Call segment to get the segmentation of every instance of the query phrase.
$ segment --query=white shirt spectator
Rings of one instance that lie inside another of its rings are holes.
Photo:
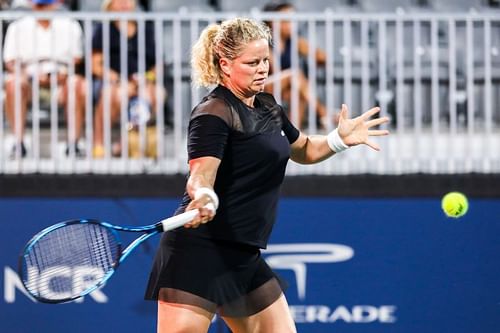
[[[66,18],[54,18],[47,29],[38,24],[36,19],[32,17],[25,17],[14,22],[8,27],[5,39],[4,48],[4,61],[8,62],[16,59],[26,66],[26,73],[33,74],[36,68],[35,63],[38,62],[40,72],[45,73],[51,72],[56,70],[63,70],[72,64],[76,58],[80,58],[83,56],[82,41],[83,34],[80,25],[76,21]]]

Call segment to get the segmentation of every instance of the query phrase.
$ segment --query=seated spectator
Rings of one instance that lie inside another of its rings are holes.
[[[16,10],[27,10],[31,9],[31,0],[6,0],[2,2],[10,3],[9,4],[9,9]],[[78,1],[80,0],[56,0],[56,1],[59,5],[56,10],[66,11],[71,10],[77,10],[78,8]]]
[[[279,25],[280,33],[280,39],[279,44],[280,50],[280,68],[276,68],[276,62],[271,55],[270,64],[270,75],[265,88],[267,92],[273,93],[273,88],[274,84],[277,80],[281,80],[281,97],[286,104],[290,105],[292,94],[292,80],[298,84],[298,95],[299,99],[298,112],[298,120],[297,127],[302,128],[311,96],[309,89],[308,80],[303,71],[299,68],[291,68],[291,59],[293,50],[291,48],[291,25],[289,21],[282,20]],[[273,2],[266,5],[263,10],[267,12],[278,12],[289,13],[294,11],[294,7],[290,3],[284,2],[277,3]],[[317,98],[316,105],[316,115],[320,122],[320,126],[327,128],[328,122],[326,106]],[[307,57],[309,52],[309,45],[306,39],[302,37],[298,37],[297,44],[299,57]],[[315,53],[317,64],[324,65],[326,61],[326,53],[318,48]],[[272,22],[267,22],[271,29],[273,28]],[[293,117],[290,118],[293,122]]]
[[[9,10],[11,6],[11,1],[9,0],[0,0],[0,10]]]
[[[14,134],[15,144],[12,150],[12,155],[16,157],[24,157],[27,152],[23,141],[28,104],[32,99],[32,81],[37,77],[41,96],[45,90],[50,97],[51,77],[56,76],[58,105],[65,108],[68,130],[68,146],[65,153],[75,152],[79,156],[78,140],[81,136],[84,116],[85,86],[83,77],[77,74],[69,76],[82,61],[82,30],[77,21],[68,18],[38,19],[30,16],[26,16],[10,24],[6,33],[3,54],[5,65],[7,72],[5,84],[6,96],[6,117]],[[47,12],[57,10],[57,0],[31,0],[32,10],[38,12]],[[70,94],[74,94],[74,108],[69,109]],[[16,87],[19,87],[20,96],[16,96]],[[18,101],[20,109],[16,110],[16,100]]]
[[[109,28],[109,53],[106,57],[109,61],[108,81],[105,80],[103,37],[103,28],[102,24],[98,26],[94,34],[92,42],[93,53],[92,57],[93,67],[93,73],[97,80],[98,85],[100,85],[94,122],[94,157],[99,158],[104,157],[107,149],[104,144],[104,127],[120,122],[121,101],[124,94],[129,102],[129,111],[137,110],[143,113],[138,121],[146,121],[153,116],[151,109],[156,103],[156,98],[163,98],[163,96],[156,96],[155,73],[156,60],[155,53],[155,43],[154,28],[151,22],[146,22],[144,36],[145,40],[144,49],[145,73],[139,73],[139,57],[140,47],[138,39],[139,28],[136,21],[126,21],[126,34],[127,62],[123,69],[121,65],[121,30],[120,21],[111,21]],[[106,0],[103,4],[103,10],[117,12],[131,12],[136,10],[136,2],[132,0]],[[119,154],[120,150],[119,143],[114,143],[113,155]],[[125,73],[127,86],[123,89],[121,79],[121,73]],[[145,86],[141,95],[140,75],[144,75]],[[108,101],[109,119],[105,119],[105,108]],[[137,126],[137,121],[129,118],[129,125]],[[109,95],[109,101],[105,97]]]

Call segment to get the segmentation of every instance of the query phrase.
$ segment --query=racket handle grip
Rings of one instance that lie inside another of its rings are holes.
[[[170,217],[159,222],[158,224],[161,224],[164,232],[175,229],[193,220],[195,216],[199,213],[199,209],[193,209],[177,215]],[[209,203],[203,207],[211,210],[216,211],[215,207],[213,203]]]

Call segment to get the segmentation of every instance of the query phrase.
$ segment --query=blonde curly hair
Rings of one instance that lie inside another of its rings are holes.
[[[218,62],[222,58],[234,59],[238,57],[247,44],[258,39],[266,39],[271,46],[272,40],[271,33],[269,27],[263,23],[247,18],[235,18],[224,21],[219,24],[212,24],[206,27],[202,32],[197,42],[193,45],[191,57],[192,77],[194,85],[207,87],[218,84],[222,81],[222,72]]]

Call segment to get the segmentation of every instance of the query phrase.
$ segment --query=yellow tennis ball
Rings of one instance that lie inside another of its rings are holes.
[[[458,218],[466,214],[468,210],[468,201],[465,195],[459,192],[451,192],[447,194],[442,198],[441,206],[444,212],[448,217]]]

